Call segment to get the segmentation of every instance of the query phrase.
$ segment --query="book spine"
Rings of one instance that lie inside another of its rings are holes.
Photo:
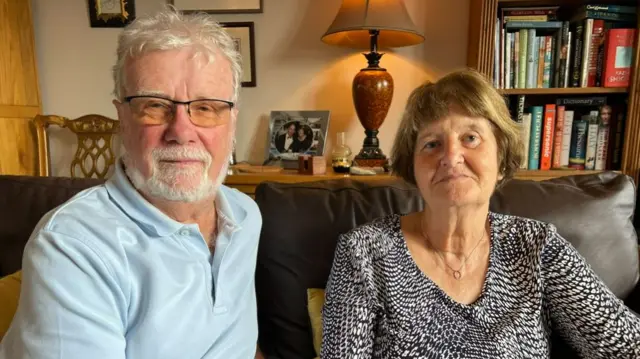
[[[564,128],[565,106],[558,106],[555,127],[555,133],[553,143],[553,159],[551,167],[554,168],[560,168],[562,165],[562,149],[564,132]]]
[[[548,15],[506,15],[508,16],[504,16],[504,22],[517,21],[548,21],[549,19]]]
[[[584,22],[583,44],[582,59],[582,63],[580,71],[580,87],[588,87],[588,76],[590,53],[590,47],[593,28],[593,19],[586,19]]]
[[[617,21],[626,21],[630,22],[637,21],[635,14],[616,13],[612,12],[600,11],[590,10],[586,10],[576,14],[572,19],[576,21],[583,20],[589,18],[598,20]]]
[[[556,104],[546,104],[545,107],[545,111],[543,127],[543,132],[541,148],[540,163],[540,170],[547,170],[551,169],[553,148],[553,143],[555,126],[556,108]]]
[[[537,39],[539,43],[537,67],[537,71],[536,86],[538,88],[544,88],[544,69],[545,65],[546,43],[546,37],[544,36]]]
[[[605,47],[605,38],[603,33],[602,39],[599,43],[597,49],[596,61],[595,82],[595,87],[603,87],[604,60],[604,55],[606,50]]]
[[[596,86],[596,79],[598,56],[598,50],[602,41],[604,34],[604,20],[593,20],[591,40],[588,50],[589,52],[588,58],[587,81],[587,87],[592,87]]]
[[[626,126],[626,114],[621,110],[616,113],[615,132],[614,136],[612,136],[613,142],[612,140],[611,163],[611,170],[620,170],[622,163],[622,153],[624,142],[624,134]]]
[[[525,99],[525,95],[518,95],[517,100],[518,98],[517,107],[516,122],[518,123],[522,123],[524,112]]]
[[[589,121],[587,129],[586,147],[585,158],[585,170],[595,170],[595,163],[597,146],[598,128],[597,118],[592,115]]]
[[[518,80],[518,88],[526,88],[527,70],[527,65],[528,33],[528,29],[521,29],[520,32],[519,62],[518,67],[519,67]]]
[[[531,131],[532,117],[532,113],[524,113],[523,116],[523,120],[521,124],[522,137],[523,145],[523,157],[520,168],[525,170],[528,169],[529,159],[529,151]]]
[[[569,159],[571,143],[573,126],[574,111],[570,110],[565,110],[564,113],[563,136],[562,137],[562,152],[561,156],[560,167],[569,167]]]
[[[546,36],[546,40],[544,60],[544,65],[543,72],[544,70],[543,79],[543,88],[549,88],[551,84],[552,77],[557,78],[559,76],[553,76],[551,71],[552,65],[552,61],[553,63],[552,57],[554,53],[554,48],[555,40],[552,36]],[[560,62],[557,60],[556,58],[556,62]]]
[[[564,68],[566,66],[567,52],[566,46],[567,46],[569,27],[569,21],[563,21],[561,30],[556,33],[555,38],[555,57],[556,61],[553,65],[553,71],[551,76],[552,80],[552,86],[555,88],[563,87],[562,84],[563,80]]]
[[[540,165],[540,160],[541,140],[543,121],[543,106],[535,106],[531,108],[532,119],[531,124],[529,152],[528,159],[528,170],[538,170]]]
[[[598,135],[597,140],[596,151],[595,170],[605,170],[606,166],[608,153],[609,139],[610,128],[608,124],[601,123],[598,130]]]
[[[571,59],[572,41],[572,32],[570,32],[569,31],[567,40],[566,59],[564,62],[565,65],[563,73],[563,83],[561,87],[562,87],[566,88],[570,86],[570,73],[571,63],[572,57]]]
[[[617,5],[585,5],[584,8],[586,10],[601,11],[613,13],[617,13],[636,14],[637,12],[637,7],[633,6]]]
[[[538,52],[537,45],[538,43],[535,29],[528,29],[527,50],[527,57],[526,80],[526,88],[536,88],[535,82],[537,71],[536,65],[537,63],[537,56]]]
[[[501,28],[500,31],[500,71],[500,88],[506,88],[506,72],[507,74],[506,68],[507,60],[506,62],[507,50],[508,48],[506,42],[506,34],[504,28]]]
[[[505,26],[506,29],[558,29],[562,27],[562,21],[548,21],[544,22],[536,21],[512,21],[506,23]]]
[[[519,74],[520,60],[519,62],[520,54],[520,40],[521,36],[519,31],[514,34],[514,45],[513,68],[513,81],[512,79],[513,88],[519,88]]]
[[[504,68],[505,66],[504,75],[505,73],[504,79],[504,83],[503,88],[509,89],[512,87],[510,77],[512,58],[512,52],[513,48],[512,43],[512,38],[513,33],[506,33],[505,50],[505,61]]]
[[[585,167],[585,154],[586,146],[587,124],[588,124],[587,119],[583,118],[579,119],[574,118],[572,134],[569,157],[569,167],[575,169],[583,170]]]
[[[495,88],[501,88],[500,83],[501,74],[500,70],[502,61],[500,55],[501,48],[500,41],[500,19],[496,18],[494,25],[494,59],[493,80],[493,84]]]
[[[540,7],[536,8],[528,7],[521,7],[519,8],[503,8],[502,12],[503,12],[504,16],[522,16],[541,15],[545,15],[555,19],[557,7]]]
[[[583,23],[577,23],[574,33],[574,44],[572,52],[573,53],[573,57],[571,73],[571,87],[580,87],[581,79],[582,54],[584,27]]]

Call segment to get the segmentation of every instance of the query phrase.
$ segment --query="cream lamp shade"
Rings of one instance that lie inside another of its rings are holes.
[[[406,9],[402,0],[344,0],[333,22],[326,32],[322,37],[322,41],[331,45],[359,48],[370,47],[370,30],[378,30],[377,46],[385,48],[390,47],[399,47],[415,45],[424,42],[424,37],[415,27]]]

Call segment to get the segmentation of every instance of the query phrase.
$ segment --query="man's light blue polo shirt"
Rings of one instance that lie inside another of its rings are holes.
[[[258,207],[249,197],[236,190],[221,186],[216,198],[219,230],[213,257],[196,224],[183,224],[173,220],[146,201],[132,186],[118,161],[114,176],[103,185],[85,190],[46,215],[35,229],[26,247],[23,262],[23,281],[19,307],[9,330],[0,345],[0,359],[203,359],[254,358],[258,335],[254,278],[258,243],[262,222]]]

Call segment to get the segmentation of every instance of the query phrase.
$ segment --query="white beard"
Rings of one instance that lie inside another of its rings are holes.
[[[209,177],[208,173],[212,160],[211,155],[203,149],[184,147],[165,147],[154,149],[151,154],[152,160],[151,178],[145,179],[141,172],[135,164],[128,153],[124,153],[123,158],[125,166],[125,171],[135,188],[150,196],[164,199],[169,201],[188,202],[195,202],[209,198],[213,198],[226,177],[229,163],[225,161],[217,178],[213,182]],[[173,160],[175,159],[186,159],[199,160],[205,163],[201,170],[192,168],[161,168],[158,163],[162,160]],[[200,178],[198,184],[189,188],[174,185],[179,177],[186,178]]]

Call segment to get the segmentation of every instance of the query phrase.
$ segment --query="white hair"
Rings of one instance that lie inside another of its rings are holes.
[[[118,100],[122,100],[124,87],[126,82],[125,73],[125,63],[128,58],[136,57],[148,52],[160,50],[171,50],[189,47],[193,48],[197,56],[201,54],[206,56],[208,63],[212,62],[217,54],[220,54],[228,60],[231,67],[233,79],[233,102],[238,101],[242,75],[242,60],[233,40],[223,27],[208,14],[200,13],[186,15],[179,12],[171,6],[167,6],[164,10],[149,16],[140,16],[128,25],[120,35],[118,40],[117,61],[113,68],[114,94]]]

